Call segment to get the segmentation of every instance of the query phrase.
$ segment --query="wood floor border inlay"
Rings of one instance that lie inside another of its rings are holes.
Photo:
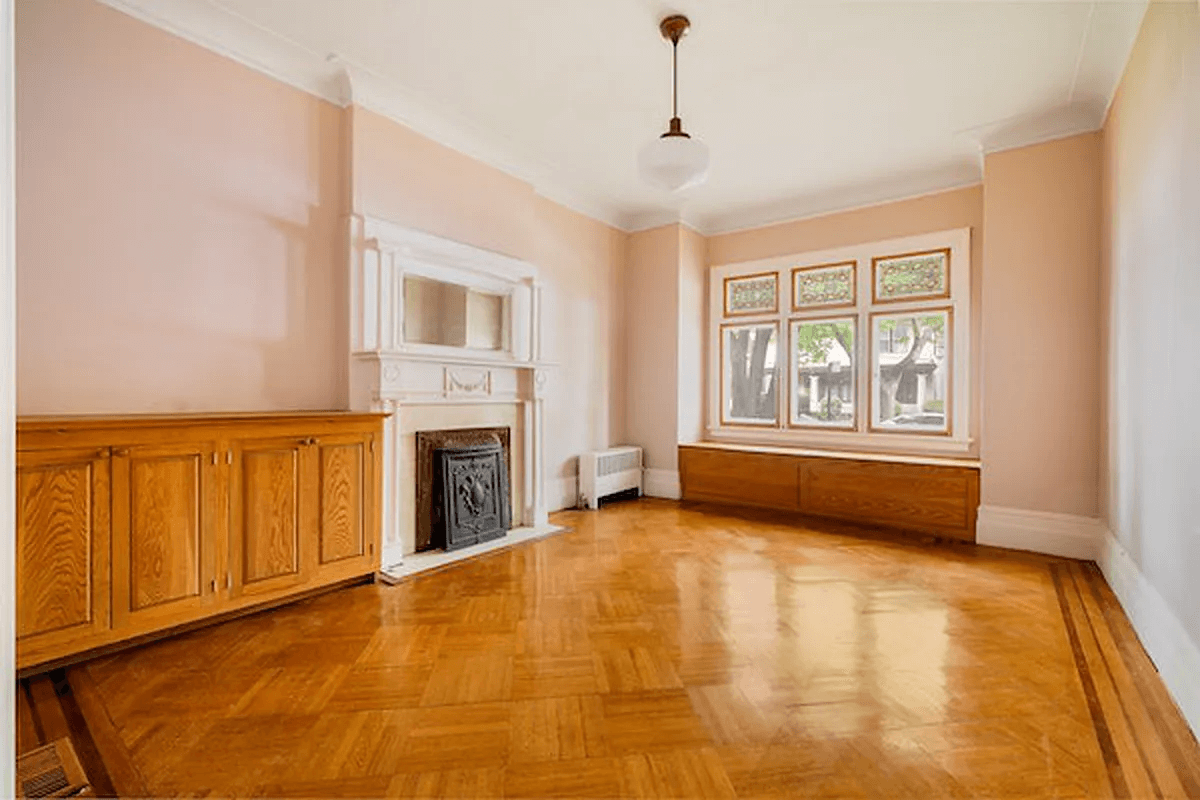
[[[1067,562],[1050,566],[1063,618],[1099,746],[1103,754],[1114,798],[1167,798],[1177,800],[1200,797],[1200,785],[1185,753],[1196,750],[1196,742],[1174,703],[1164,706],[1152,693],[1158,673],[1133,662],[1138,652],[1148,662],[1136,639],[1128,641],[1133,629],[1118,624],[1119,607],[1094,563]]]
[[[1122,766],[1098,696],[1087,658],[1084,653],[1074,615],[1071,609],[1060,564],[1051,564],[1050,569],[1063,619],[1078,675],[1082,685],[1096,738],[1103,757],[1108,774],[1109,786],[1116,798],[1127,798],[1131,797],[1123,775]]]
[[[1197,755],[1196,739],[1181,718],[1173,702],[1167,694],[1152,663],[1138,641],[1118,602],[1095,564],[1089,563],[1081,567],[1087,585],[1106,624],[1114,637],[1118,656],[1126,669],[1145,707],[1147,715],[1166,751],[1170,763],[1176,765],[1183,795],[1188,798],[1200,798],[1200,759]]]

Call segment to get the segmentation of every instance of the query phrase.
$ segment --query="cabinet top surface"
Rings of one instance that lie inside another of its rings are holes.
[[[46,415],[17,416],[17,427],[20,431],[108,428],[112,427],[159,426],[224,423],[258,423],[302,421],[336,421],[375,420],[385,418],[389,414],[382,412],[337,411],[332,410],[320,411],[305,411],[238,412],[105,415],[98,414]]]
[[[944,458],[864,452],[841,451],[710,442],[695,442],[678,445],[681,449],[688,448],[786,455],[791,456],[868,461],[977,469],[981,466],[979,460]]]

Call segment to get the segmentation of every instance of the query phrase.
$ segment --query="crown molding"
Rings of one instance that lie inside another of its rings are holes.
[[[624,230],[625,217],[614,205],[562,185],[551,176],[552,169],[529,158],[518,156],[515,148],[478,131],[465,122],[439,114],[406,91],[372,71],[335,54],[318,54],[233,12],[205,0],[100,0],[104,5],[213,52],[302,91],[342,107],[358,105],[402,125],[442,145],[496,169],[530,185],[535,194],[609,226]]]
[[[623,219],[623,230],[629,233],[635,233],[675,224],[685,226],[702,235],[708,235],[693,216],[679,209],[648,209],[635,213],[626,215]]]
[[[342,106],[338,70],[323,58],[286,38],[267,30],[205,0],[98,0],[104,5],[243,65],[292,87]]]
[[[733,233],[883,205],[978,185],[982,182],[981,163],[967,163],[951,164],[939,169],[848,187],[790,200],[779,201],[707,217],[697,230],[707,236]]]
[[[976,142],[983,156],[1007,150],[1016,149],[1098,130],[1102,127],[1105,113],[1104,104],[1092,100],[1086,100],[999,120],[957,132]]]

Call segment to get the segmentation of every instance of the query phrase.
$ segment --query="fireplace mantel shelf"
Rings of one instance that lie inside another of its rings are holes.
[[[374,350],[356,351],[351,354],[355,359],[378,359],[382,361],[408,361],[432,363],[446,363],[514,369],[546,369],[560,366],[555,362],[523,360],[500,357],[494,357],[483,354],[468,352],[457,352],[434,353],[428,352],[393,349],[391,350]]]

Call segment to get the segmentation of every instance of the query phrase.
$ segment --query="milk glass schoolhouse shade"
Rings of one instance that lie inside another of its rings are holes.
[[[678,191],[701,184],[707,179],[709,166],[709,149],[703,142],[685,135],[664,135],[644,145],[638,156],[638,167],[643,180],[655,186],[670,191]]]

